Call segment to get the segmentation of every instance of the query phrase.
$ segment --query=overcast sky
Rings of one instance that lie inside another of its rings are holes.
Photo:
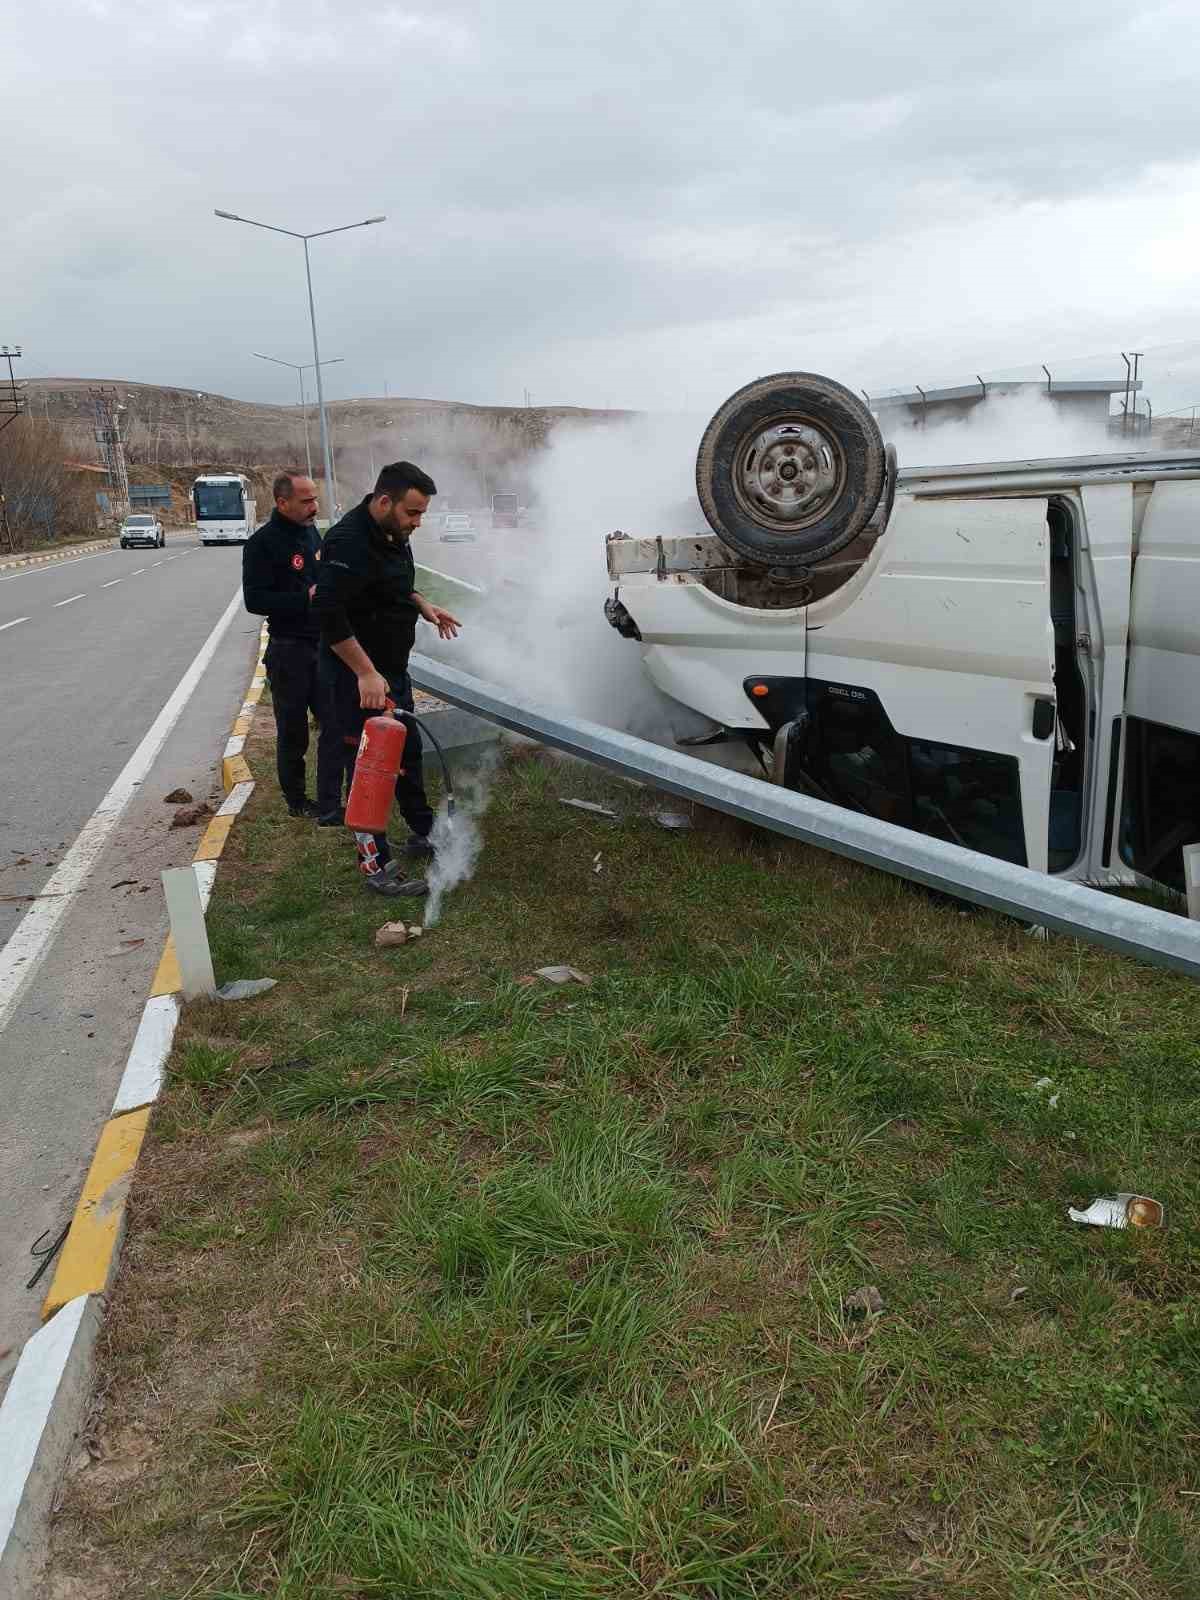
[[[1194,0],[1131,7],[1126,0],[1015,0],[989,7],[955,0],[841,0],[835,7],[761,0],[504,0],[395,4],[201,0],[51,0],[36,11],[6,0],[0,341],[25,345],[27,374],[127,378],[287,402],[294,379],[249,352],[311,361],[301,245],[213,217],[214,206],[307,232],[386,212],[386,224],[314,242],[311,253],[323,354],[347,358],[327,375],[331,396],[396,393],[519,405],[527,388],[536,402],[706,409],[760,373],[807,366],[868,388],[1095,355],[1090,371],[1120,370],[1119,350],[1200,339],[1199,7]]]

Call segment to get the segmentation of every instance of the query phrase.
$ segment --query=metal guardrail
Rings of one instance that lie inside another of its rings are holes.
[[[531,704],[519,704],[498,687],[425,657],[413,656],[409,669],[415,683],[442,699],[512,731],[701,805],[999,912],[1194,977],[1200,977],[1200,925],[1176,915],[1024,868],[793,792],[609,728]]]

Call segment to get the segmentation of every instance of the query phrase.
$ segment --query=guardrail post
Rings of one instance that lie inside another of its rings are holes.
[[[199,886],[194,868],[190,867],[162,870],[162,878],[175,950],[181,976],[182,995],[188,1000],[215,995],[216,985]]]

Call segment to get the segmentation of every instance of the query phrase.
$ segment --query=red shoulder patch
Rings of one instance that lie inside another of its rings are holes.
[[[304,559],[302,553],[296,552],[291,559],[291,564],[294,570],[299,571],[303,571],[304,565]]]

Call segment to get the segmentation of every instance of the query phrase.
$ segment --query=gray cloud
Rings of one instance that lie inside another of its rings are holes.
[[[1047,341],[1087,350],[1157,329],[1182,337],[1197,331],[1190,296],[1169,261],[1174,217],[1193,214],[1200,176],[1194,108],[1200,13],[1190,4],[1016,3],[984,10],[938,0],[857,0],[829,10],[657,0],[582,8],[525,0],[494,7],[449,0],[434,6],[224,1],[54,4],[23,18],[0,115],[7,148],[5,338],[24,340],[33,370],[178,382],[260,398],[290,398],[289,376],[252,359],[254,348],[302,361],[308,352],[302,261],[295,242],[215,220],[213,206],[306,230],[386,210],[388,224],[313,244],[324,353],[347,358],[329,377],[340,393],[404,392],[514,402],[526,385],[543,401],[667,405],[681,392],[706,401],[760,370],[817,363],[872,384],[931,367],[1038,360]]]

